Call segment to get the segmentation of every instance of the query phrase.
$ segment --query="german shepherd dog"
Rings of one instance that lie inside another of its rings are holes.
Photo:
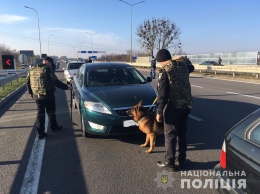
[[[163,123],[160,123],[156,121],[156,113],[149,112],[147,109],[142,106],[142,101],[141,101],[136,105],[132,107],[132,108],[127,111],[127,114],[132,117],[133,117],[133,120],[138,123],[139,128],[142,132],[146,134],[146,139],[145,143],[140,145],[142,147],[146,147],[148,143],[149,141],[150,143],[150,148],[144,152],[149,153],[151,153],[155,145],[156,137],[158,135],[163,134],[164,130],[164,128]]]

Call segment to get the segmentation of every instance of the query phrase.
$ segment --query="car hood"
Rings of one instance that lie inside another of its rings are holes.
[[[119,85],[113,86],[91,87],[86,87],[85,89],[85,93],[87,97],[91,100],[93,100],[98,101],[111,108],[128,107],[134,106],[135,105],[142,100],[143,101],[143,105],[151,105],[155,99],[156,97],[156,93],[150,84],[146,83],[147,84],[131,85]]]

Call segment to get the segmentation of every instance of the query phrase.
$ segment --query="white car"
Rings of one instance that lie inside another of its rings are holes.
[[[77,72],[79,68],[83,63],[84,65],[84,62],[76,61],[74,62],[70,62],[67,64],[67,68],[63,68],[64,70],[64,76],[66,80],[67,84],[70,84],[73,79],[73,77]]]

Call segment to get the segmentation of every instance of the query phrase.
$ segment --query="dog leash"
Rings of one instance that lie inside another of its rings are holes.
[[[159,97],[156,97],[151,106],[148,110],[149,111],[153,105],[154,105],[158,98]]]

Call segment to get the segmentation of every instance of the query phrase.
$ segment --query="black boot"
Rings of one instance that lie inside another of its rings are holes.
[[[42,133],[38,134],[38,138],[41,139],[42,139],[48,136],[47,133],[43,132],[45,133]]]
[[[167,167],[174,168],[175,166],[175,164],[173,159],[167,159],[164,161],[159,161],[157,162],[157,166],[162,167]]]
[[[47,132],[46,134],[44,128],[41,128],[37,127],[38,137],[39,139],[43,139],[43,138],[47,137]]]

